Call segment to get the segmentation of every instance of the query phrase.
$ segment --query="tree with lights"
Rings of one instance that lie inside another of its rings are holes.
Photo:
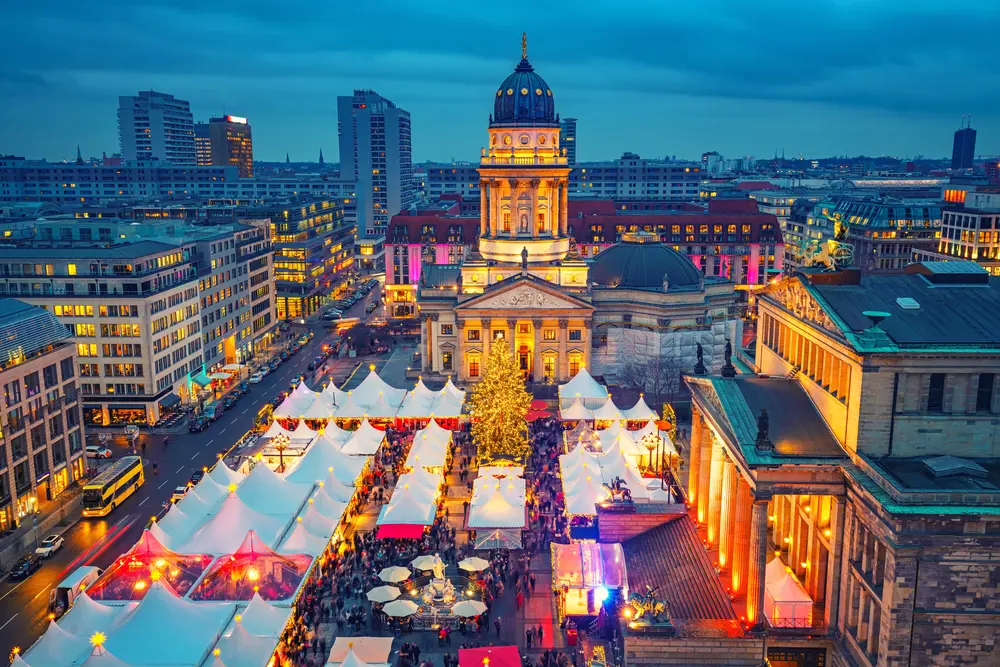
[[[499,460],[523,462],[530,453],[526,417],[532,398],[525,388],[525,382],[506,341],[498,340],[492,347],[481,379],[471,390],[472,437],[477,444],[480,459],[485,464]]]

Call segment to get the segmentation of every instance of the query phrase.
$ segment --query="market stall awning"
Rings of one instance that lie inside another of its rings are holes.
[[[223,366],[222,370],[230,373],[241,371],[245,366],[241,364],[236,363],[227,364]]]
[[[393,637],[368,637],[360,636],[358,637],[337,637],[330,652],[327,663],[341,663],[345,661],[349,651],[353,652],[357,658],[366,663],[373,664],[389,663],[392,649]]]
[[[609,397],[607,387],[597,382],[585,368],[581,368],[571,380],[558,387],[561,408],[567,407],[575,398],[580,398],[584,406],[592,409],[598,407],[607,401]]]
[[[481,648],[459,648],[458,653],[458,667],[522,667],[522,661],[517,646],[492,646]]]
[[[211,382],[211,378],[202,371],[200,369],[195,375],[190,377],[191,381],[203,387],[208,386]]]
[[[181,398],[175,393],[169,393],[161,399],[160,398],[159,404],[161,408],[169,408],[175,406],[181,402]]]
[[[209,377],[213,380],[226,380],[231,377],[231,373],[219,372],[213,372]]]
[[[425,525],[407,524],[387,524],[378,526],[376,537],[379,539],[420,539],[423,535]]]

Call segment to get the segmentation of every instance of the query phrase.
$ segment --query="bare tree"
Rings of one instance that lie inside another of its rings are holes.
[[[673,344],[654,334],[651,340],[649,336],[623,336],[617,351],[617,369],[616,374],[619,385],[646,394],[648,405],[660,404],[674,400],[679,391],[682,364]]]

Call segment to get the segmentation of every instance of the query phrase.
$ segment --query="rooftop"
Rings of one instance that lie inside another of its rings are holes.
[[[938,491],[1000,492],[1000,459],[967,459],[949,456],[932,456],[908,458],[884,458],[878,464],[893,477],[903,489],[913,491],[927,490]]]
[[[31,305],[12,298],[2,298],[0,302],[0,368],[4,369],[24,358],[29,358],[51,346],[70,339],[71,334],[68,328],[60,322],[48,311],[40,307]]]
[[[146,256],[168,252],[176,249],[175,245],[158,241],[145,240],[132,243],[125,243],[108,247],[37,248],[29,247],[0,247],[0,260],[11,259],[54,259],[61,260],[104,259],[122,259],[133,260]]]
[[[776,455],[788,457],[841,457],[845,454],[798,381],[781,378],[764,378],[740,377],[734,381],[755,420],[762,410],[767,408],[769,420],[769,438],[774,445]]]

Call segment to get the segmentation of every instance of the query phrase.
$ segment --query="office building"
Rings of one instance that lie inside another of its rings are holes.
[[[853,264],[865,272],[899,272],[912,262],[915,253],[935,250],[941,235],[941,205],[936,201],[881,199],[843,197],[828,214],[834,223],[834,236],[838,234],[838,226],[844,227],[845,241],[853,247]]]
[[[629,199],[657,199],[683,201],[694,201],[698,200],[701,181],[706,175],[698,163],[686,163],[642,158],[635,153],[627,152],[617,159],[612,161],[578,163],[570,176],[570,187],[572,192],[597,198],[622,200]]]
[[[409,207],[413,200],[412,189],[411,129],[410,114],[371,90],[355,90],[353,96],[338,96],[338,127],[341,179],[354,183],[357,202],[357,225],[360,232],[368,236],[384,236],[391,216]]]
[[[195,123],[194,129],[196,160],[197,166],[212,166],[211,138],[209,124],[203,122]]]
[[[237,206],[235,214],[240,219],[269,220],[274,254],[274,270],[277,316],[279,320],[297,319],[310,316],[346,289],[349,281],[355,272],[355,242],[356,226],[347,222],[344,217],[344,207],[340,200],[308,198],[271,202],[260,205]]]
[[[1000,189],[993,187],[984,187],[965,193],[964,204],[946,203],[942,209],[941,235],[935,248],[916,252],[915,261],[944,261],[965,260],[975,262],[994,275],[1000,275]]]
[[[208,126],[210,139],[211,166],[236,166],[240,178],[252,178],[254,174],[253,151],[251,127],[246,118],[229,115],[210,119]]]
[[[969,125],[965,125],[965,118],[963,115],[963,127],[958,130],[954,133],[953,148],[951,166],[951,170],[964,170],[972,168],[975,155],[975,151],[977,131]],[[967,123],[971,124],[971,118],[970,116]]]
[[[563,147],[565,149],[568,165],[575,166],[577,162],[577,118],[565,118],[560,120],[560,126],[561,130],[560,135]]]
[[[119,134],[122,157],[128,161],[141,161],[160,160],[176,165],[197,165],[194,134],[194,123],[189,103],[168,94],[151,91],[140,91],[136,96],[120,96],[118,115]]]
[[[56,499],[72,484],[83,478],[85,471],[84,442],[74,344],[69,330],[46,310],[12,298],[0,298],[0,331],[4,332],[0,347],[0,385],[3,395],[0,411],[3,427],[0,438],[0,531],[12,530],[26,517]]]

